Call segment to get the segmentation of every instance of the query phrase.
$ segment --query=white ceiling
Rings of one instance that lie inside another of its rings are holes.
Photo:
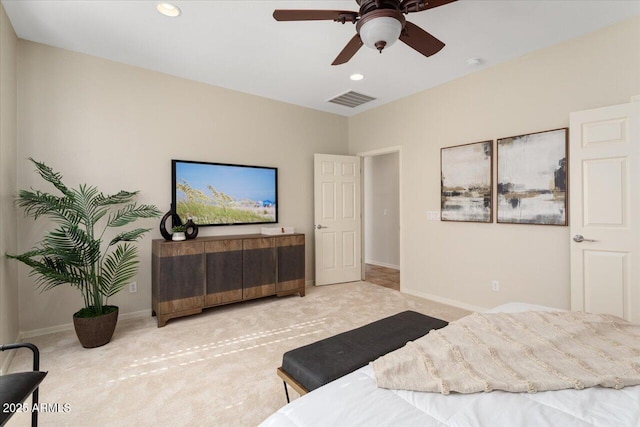
[[[406,18],[446,43],[444,50],[427,59],[399,41],[382,53],[363,47],[347,64],[336,66],[329,65],[356,31],[353,24],[342,25],[331,21],[277,22],[272,18],[273,9],[324,9],[359,10],[355,0],[274,1],[260,0],[173,1],[183,12],[179,18],[167,18],[156,11],[156,1],[40,0],[2,0],[3,4],[18,36],[24,39],[117,61],[239,91],[346,116],[353,115],[527,53],[598,29],[640,14],[640,0],[607,1],[585,0],[463,0],[422,12],[409,14]],[[351,89],[378,99],[354,109],[333,104],[326,101]],[[473,57],[482,58],[482,64],[473,68],[464,61]],[[355,72],[365,74],[365,80],[353,82],[348,77]]]

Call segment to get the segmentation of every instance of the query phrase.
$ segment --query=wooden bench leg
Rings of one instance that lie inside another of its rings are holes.
[[[301,395],[308,393],[307,389],[299,383],[285,371],[280,367],[277,370],[277,375],[283,380],[284,384],[285,391],[288,404],[290,401],[288,390],[288,385],[290,386],[297,392]]]

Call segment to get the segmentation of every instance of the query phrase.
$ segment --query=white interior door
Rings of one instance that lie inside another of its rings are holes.
[[[361,236],[360,157],[319,154],[314,154],[314,212],[315,234],[315,285],[321,285],[361,280]]]
[[[640,101],[626,104],[572,113],[570,119],[570,228],[572,240],[571,245],[571,310],[584,310],[592,312],[612,314],[634,322],[640,322]]]

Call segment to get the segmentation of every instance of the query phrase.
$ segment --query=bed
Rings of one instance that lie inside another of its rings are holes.
[[[631,386],[618,390],[600,387],[594,387],[581,390],[572,389],[531,393],[513,393],[498,391],[487,393],[461,394],[442,394],[377,388],[372,366],[368,365],[311,392],[284,406],[262,423],[262,427],[325,426],[358,426],[362,425],[389,426],[555,426],[594,426],[629,427],[640,426],[640,386]],[[554,311],[546,307],[517,303],[510,303],[494,308],[492,312]]]

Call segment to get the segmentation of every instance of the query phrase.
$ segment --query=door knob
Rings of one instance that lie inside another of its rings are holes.
[[[582,235],[578,234],[573,237],[573,240],[578,243],[585,242],[596,242],[596,240],[590,239],[585,239]]]
[[[328,228],[327,226],[323,226],[319,224],[317,226],[316,224],[316,229],[321,230],[319,229]]]

